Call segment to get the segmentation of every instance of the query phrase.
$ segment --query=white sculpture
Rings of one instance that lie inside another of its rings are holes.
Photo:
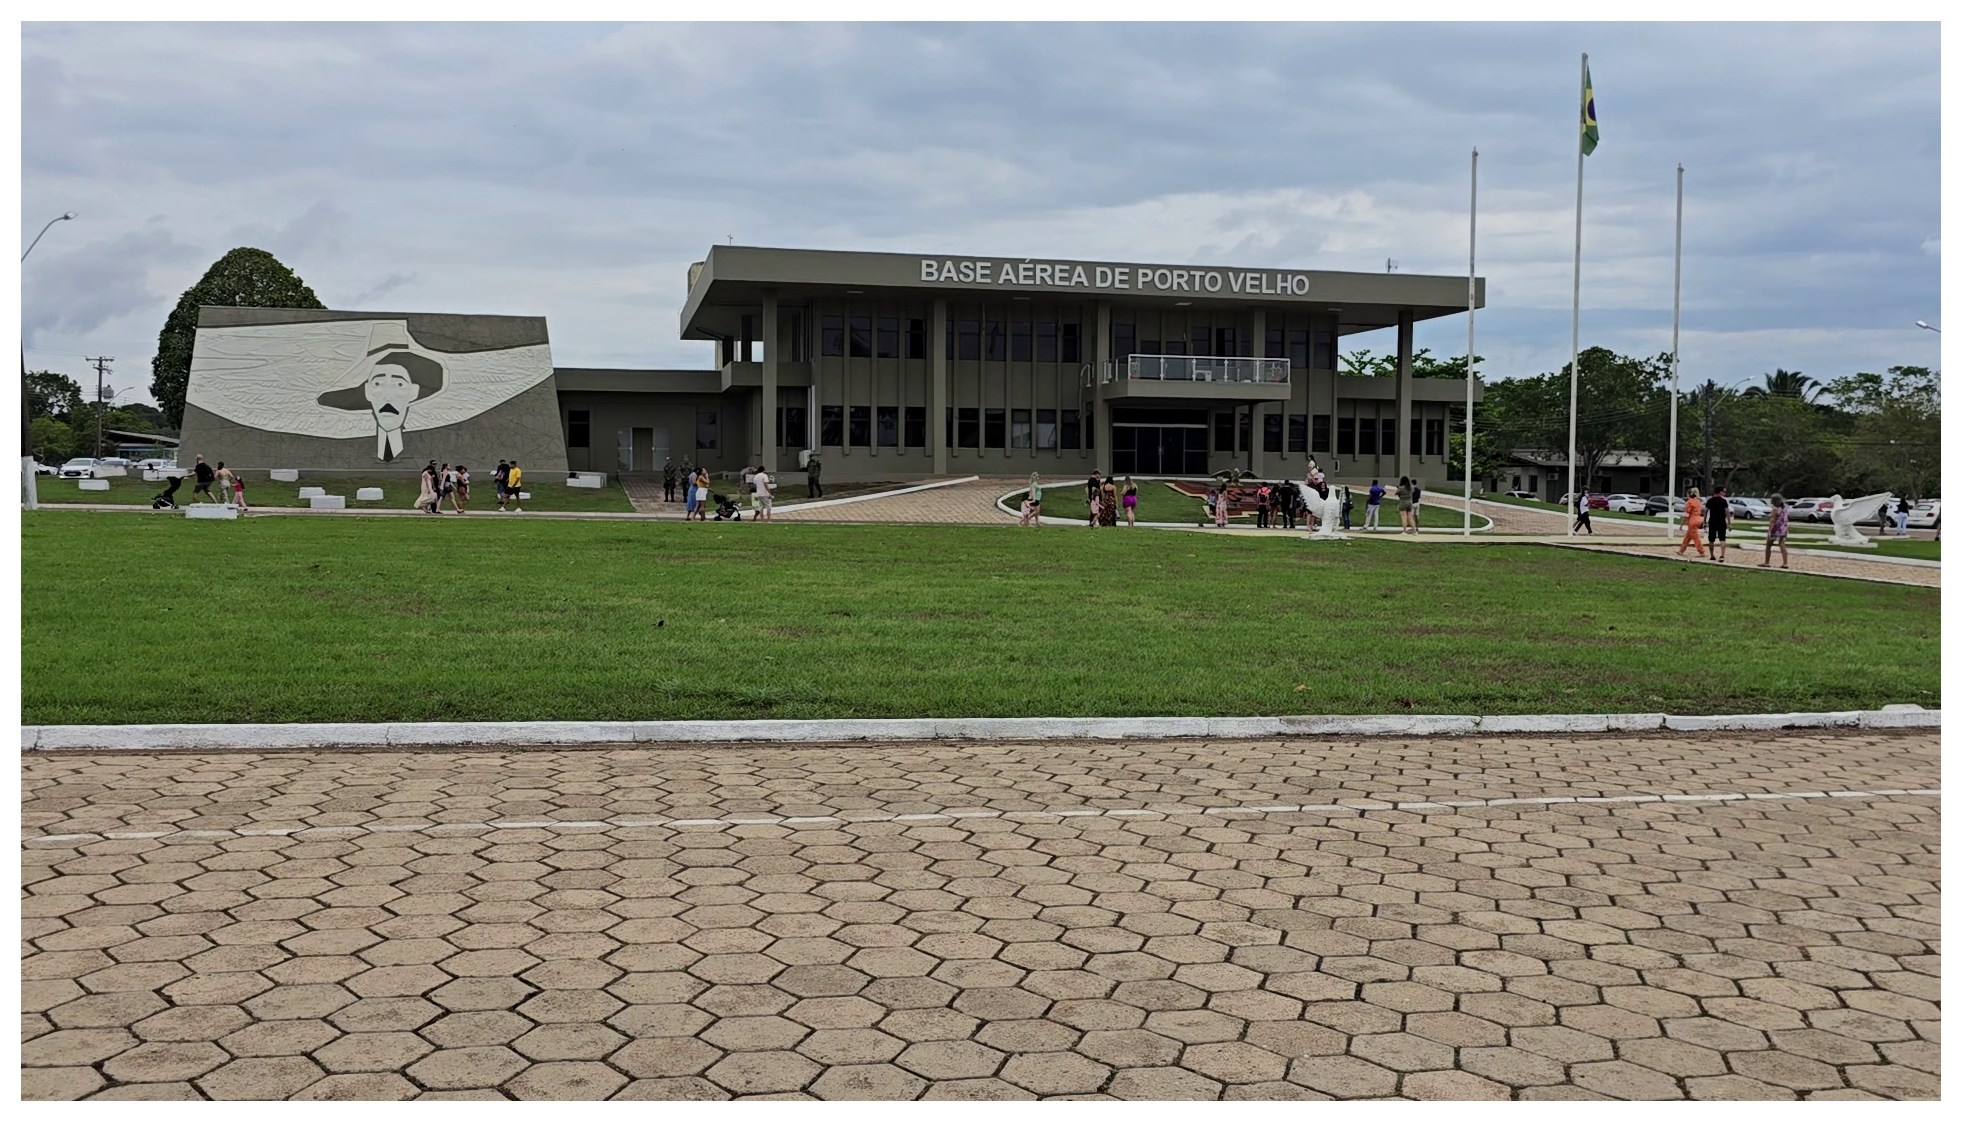
[[[1832,496],[1833,506],[1830,516],[1835,531],[1830,544],[1857,547],[1874,547],[1874,543],[1855,529],[1856,523],[1882,513],[1896,501],[1892,493],[1881,493],[1847,500],[1838,495]]]
[[[1310,537],[1315,540],[1346,540],[1347,536],[1340,531],[1341,507],[1341,495],[1338,489],[1330,488],[1326,500],[1315,490],[1300,482],[1290,484],[1300,493],[1307,511],[1316,519],[1317,529]]]

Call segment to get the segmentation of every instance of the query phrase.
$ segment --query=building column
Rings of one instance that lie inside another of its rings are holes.
[[[928,417],[929,446],[932,450],[932,471],[937,476],[946,476],[949,471],[947,419],[949,370],[946,356],[949,325],[948,307],[944,298],[933,301],[927,342],[930,368]]]
[[[1396,429],[1398,448],[1396,467],[1398,476],[1410,476],[1409,422],[1412,415],[1412,352],[1414,333],[1414,320],[1411,312],[1399,312],[1397,328],[1397,389],[1396,393],[1397,415]]]
[[[1266,313],[1262,307],[1254,310],[1252,326],[1253,342],[1248,351],[1256,363],[1265,356],[1265,335]],[[1282,441],[1278,454],[1284,461],[1286,454],[1286,406],[1282,405]],[[1293,372],[1290,372],[1290,389],[1292,389]],[[1265,463],[1263,458],[1262,468],[1264,471]]]
[[[780,325],[777,292],[770,290],[763,293],[761,333],[763,349],[760,403],[761,437],[761,464],[767,473],[774,477],[778,470],[776,428],[779,382]]]

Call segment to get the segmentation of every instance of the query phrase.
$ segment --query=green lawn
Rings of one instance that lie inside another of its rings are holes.
[[[759,718],[901,716],[1828,710],[1939,700],[1938,591],[1528,546],[1340,543],[1182,533],[1046,534],[987,527],[535,522],[518,519],[270,519],[223,523],[46,510],[23,515],[22,702],[25,723],[356,720]]]
[[[321,486],[329,493],[346,496],[349,508],[410,509],[420,494],[415,472],[365,475],[302,472],[299,483],[272,482],[265,472],[245,472],[245,497],[249,507],[303,507],[309,504],[297,496],[300,487]],[[108,479],[109,491],[81,491],[75,480],[59,480],[43,477],[37,484],[37,498],[44,503],[92,503],[147,506],[168,484],[161,482],[145,482],[137,472],[125,477]],[[524,489],[534,496],[527,510],[630,513],[633,508],[616,477],[609,477],[603,489],[570,488],[560,483],[527,483]],[[470,510],[496,508],[496,492],[489,473],[473,471]],[[358,487],[381,487],[385,497],[379,502],[358,502],[355,497]],[[174,497],[181,506],[190,502],[194,481],[187,478]]]
[[[1856,555],[1874,555],[1940,561],[1940,541],[1925,539],[1902,539],[1891,536],[1885,538],[1873,537],[1875,548],[1839,546],[1792,540],[1789,545],[1809,549],[1828,550]],[[1761,553],[1764,546],[1760,543],[1753,543],[1756,550]]]

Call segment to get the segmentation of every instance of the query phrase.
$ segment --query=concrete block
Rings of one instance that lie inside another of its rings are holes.
[[[236,508],[225,504],[196,503],[184,507],[187,517],[195,519],[235,519],[239,516]]]
[[[94,477],[100,479],[126,477],[128,473],[127,468],[120,466],[97,465],[93,471]]]
[[[521,501],[529,501],[532,497],[531,493],[527,491],[521,491],[518,496]]]
[[[313,486],[299,488],[297,497],[305,499],[323,496],[326,494],[324,487]]]
[[[567,481],[567,486],[576,488],[591,489],[603,489],[606,484],[606,476],[602,473],[576,472],[569,475]]]
[[[344,496],[325,494],[309,496],[309,504],[312,509],[326,509],[337,510],[346,508],[346,500]]]
[[[142,478],[146,482],[162,482],[167,481],[167,476],[162,473],[149,469],[143,469]]]
[[[84,491],[108,491],[111,487],[106,479],[82,479],[77,481],[78,487]]]
[[[271,480],[277,482],[297,482],[300,472],[296,469],[271,469],[270,474]]]
[[[358,489],[355,497],[357,501],[381,501],[383,497],[383,489],[378,487],[364,487]]]

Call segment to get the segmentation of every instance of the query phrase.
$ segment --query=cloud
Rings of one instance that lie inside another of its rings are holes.
[[[375,301],[401,288],[414,284],[418,274],[412,273],[391,272],[380,280],[348,297],[338,305],[357,310],[366,310]]]

